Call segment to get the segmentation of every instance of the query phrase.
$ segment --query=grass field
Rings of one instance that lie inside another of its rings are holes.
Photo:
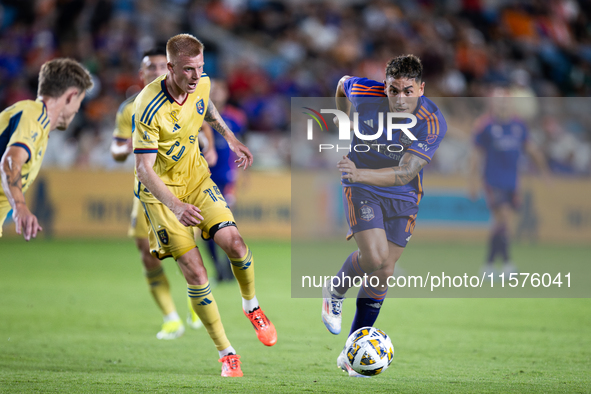
[[[290,243],[249,242],[255,257],[258,299],[278,330],[278,344],[270,349],[259,343],[250,324],[242,314],[238,286],[234,284],[219,285],[214,290],[228,337],[241,356],[244,379],[221,378],[215,348],[204,330],[188,330],[182,338],[174,341],[159,341],[154,337],[160,326],[160,317],[148,293],[134,244],[125,239],[118,241],[34,241],[28,244],[21,240],[2,239],[0,245],[0,392],[121,392],[204,393],[208,392],[241,393],[360,393],[407,392],[424,393],[447,392],[562,392],[591,393],[591,299],[387,299],[376,325],[392,336],[396,352],[393,364],[383,375],[370,379],[351,379],[335,367],[335,361],[347,335],[331,336],[320,320],[320,299],[290,299]],[[179,312],[186,314],[185,285],[172,260],[166,260],[165,264]],[[462,247],[473,253],[479,246],[448,247],[432,245],[415,249],[415,253],[430,253],[434,256],[452,252],[461,255]],[[354,312],[354,300],[345,301],[344,326],[349,326]],[[552,252],[552,246],[537,246],[537,253]],[[516,255],[527,255],[528,248],[516,246]],[[409,249],[406,259],[414,257]]]

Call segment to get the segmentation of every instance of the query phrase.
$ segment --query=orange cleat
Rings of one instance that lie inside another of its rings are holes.
[[[218,361],[223,363],[222,368],[221,377],[242,377],[243,375],[240,365],[241,364],[239,355],[230,354],[219,359]]]
[[[244,312],[252,324],[255,329],[258,338],[265,346],[273,346],[277,341],[277,334],[276,330],[274,326],[266,316],[260,307],[257,307],[253,312],[249,313]]]

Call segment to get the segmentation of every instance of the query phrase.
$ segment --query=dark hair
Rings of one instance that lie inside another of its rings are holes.
[[[423,67],[421,61],[417,56],[411,54],[398,56],[389,61],[386,67],[386,78],[391,77],[395,79],[401,78],[414,79],[417,83],[421,82]]]
[[[165,46],[157,46],[145,51],[142,56],[142,60],[144,57],[159,56],[166,56],[166,50]]]
[[[41,68],[39,75],[38,96],[59,97],[70,87],[76,87],[81,92],[88,90],[93,86],[92,78],[88,70],[75,60],[68,58],[57,58],[44,63]]]

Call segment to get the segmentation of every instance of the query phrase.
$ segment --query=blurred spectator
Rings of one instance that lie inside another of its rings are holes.
[[[111,103],[121,101],[137,90],[136,61],[142,51],[182,31],[192,32],[206,42],[206,66],[208,74],[228,81],[231,103],[247,113],[249,130],[288,137],[290,97],[332,97],[338,78],[345,74],[381,78],[385,64],[392,56],[402,53],[414,53],[423,59],[428,95],[446,97],[486,96],[492,84],[509,84],[514,97],[591,95],[591,4],[586,0],[559,0],[528,2],[515,0],[495,1],[469,0],[442,2],[432,0],[391,2],[386,0],[349,1],[342,4],[334,1],[224,0],[47,0],[0,0],[0,106],[4,108],[19,99],[34,97],[36,90],[36,75],[41,64],[54,56],[69,56],[80,60],[93,72],[97,88],[87,99],[83,109],[86,122],[69,131],[66,138],[76,144],[91,146],[110,132],[116,109]],[[529,100],[530,107],[520,110],[526,118],[533,118],[538,110]],[[93,138],[82,138],[88,132]],[[585,137],[575,137],[584,143]]]

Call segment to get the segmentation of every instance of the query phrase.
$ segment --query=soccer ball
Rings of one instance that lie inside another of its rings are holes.
[[[346,355],[353,370],[363,375],[370,376],[374,376],[379,374],[386,370],[392,361],[394,353],[394,348],[390,339],[383,331],[373,327],[364,327],[357,330],[350,335],[346,342],[345,349]]]

